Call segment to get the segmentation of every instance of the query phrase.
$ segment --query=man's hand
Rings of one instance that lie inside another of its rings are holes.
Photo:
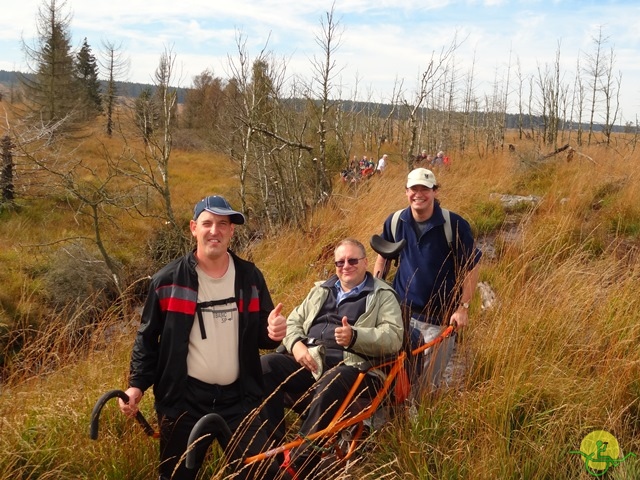
[[[352,339],[353,331],[350,325],[346,316],[343,316],[342,321],[342,327],[335,328],[335,339],[337,344],[343,347],[348,347],[350,344]]]
[[[281,341],[286,335],[286,319],[281,313],[283,306],[280,302],[270,314],[268,318],[268,334],[269,338],[275,341]]]
[[[122,413],[129,417],[134,417],[137,413],[139,409],[138,405],[143,396],[143,392],[138,388],[134,387],[130,387],[124,392],[129,398],[129,402],[125,403],[122,399],[118,398],[119,407]]]
[[[302,366],[311,372],[316,373],[318,369],[318,365],[308,352],[308,347],[301,341],[297,341],[292,348],[292,353],[296,361]]]

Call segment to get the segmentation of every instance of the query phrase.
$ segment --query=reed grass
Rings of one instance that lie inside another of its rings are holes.
[[[462,366],[461,382],[417,401],[415,414],[401,413],[366,441],[367,448],[335,478],[392,479],[590,479],[579,456],[571,453],[592,430],[607,430],[617,438],[624,452],[640,452],[640,301],[637,292],[640,281],[640,203],[638,154],[619,145],[616,150],[595,146],[581,152],[594,160],[579,156],[569,163],[562,157],[538,161],[539,147],[520,142],[516,153],[497,152],[488,160],[451,151],[452,167],[436,172],[443,206],[466,216],[478,234],[485,235],[495,245],[495,256],[484,255],[480,279],[490,284],[499,299],[492,309],[482,310],[477,297],[471,306],[471,324],[456,346]],[[114,402],[103,409],[98,442],[88,439],[89,416],[94,402],[108,389],[125,387],[129,355],[137,322],[135,294],[130,291],[102,316],[99,329],[84,333],[68,311],[46,319],[50,327],[23,339],[26,347],[0,392],[0,478],[139,479],[154,477],[158,444],[118,412]],[[255,261],[265,274],[275,303],[284,302],[286,314],[303,299],[312,284],[333,273],[332,256],[336,242],[349,235],[368,245],[370,236],[381,231],[383,220],[392,212],[407,205],[403,189],[407,166],[392,161],[385,174],[353,186],[339,184],[326,204],[314,211],[303,228],[285,228],[276,236],[251,243],[240,254]],[[37,306],[38,274],[44,254],[31,246],[40,228],[50,228],[52,237],[68,228],[56,208],[25,209],[19,215],[2,212],[0,257],[8,267],[0,280],[8,280],[0,296],[17,295],[25,326],[45,315]],[[237,203],[230,165],[224,159],[193,152],[176,152],[174,184],[175,208],[187,219],[195,199],[210,193],[223,193]],[[123,218],[118,231],[109,230],[124,245],[117,254],[135,268],[137,258],[144,255],[144,241],[154,230]],[[541,196],[540,204],[513,212],[504,212],[491,193]],[[640,478],[639,460],[631,458],[607,473],[606,479]],[[200,478],[225,478],[219,450],[214,449]],[[143,412],[154,425],[151,392],[143,402]],[[100,148],[94,144],[85,155],[96,155]],[[376,255],[368,251],[370,267]]]

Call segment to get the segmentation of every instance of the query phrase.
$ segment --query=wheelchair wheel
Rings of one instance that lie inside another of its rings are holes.
[[[366,439],[369,428],[362,422],[360,422],[339,432],[339,433],[334,446],[335,454],[338,460],[343,461],[350,459],[356,450],[356,449],[360,447]]]

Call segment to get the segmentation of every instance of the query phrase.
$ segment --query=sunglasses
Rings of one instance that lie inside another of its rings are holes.
[[[360,258],[350,258],[346,260],[342,260],[336,261],[334,262],[336,267],[340,268],[344,267],[346,263],[347,263],[352,266],[358,265],[359,261],[367,257],[362,257]]]

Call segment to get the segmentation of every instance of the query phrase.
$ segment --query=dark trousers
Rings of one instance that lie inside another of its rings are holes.
[[[241,397],[239,389],[233,385],[228,387],[216,387],[190,378],[185,396],[185,412],[176,418],[172,418],[159,414],[160,428],[160,462],[159,471],[161,480],[194,480],[203,462],[208,449],[215,438],[209,436],[197,442],[195,448],[196,469],[186,469],[184,455],[186,451],[190,433],[196,422],[203,416],[209,413],[217,413],[225,420],[233,435],[229,442],[221,441],[229,469],[237,474],[234,478],[244,480],[275,479],[279,468],[274,462],[268,460],[248,465],[242,463],[243,458],[260,453],[268,449],[267,435],[260,417],[255,409],[260,404],[258,400],[252,401]]]
[[[295,397],[311,389],[311,401],[299,431],[300,435],[306,436],[326,428],[334,417],[353,385],[359,373],[357,368],[342,364],[329,369],[317,382],[308,370],[302,368],[290,354],[271,353],[261,357],[267,400],[263,407],[264,415],[273,434],[272,438],[278,443],[283,442],[285,432],[284,417],[284,402],[285,392]],[[300,478],[306,478],[304,471],[311,471],[319,459],[318,450],[304,444],[291,452],[291,458],[294,465],[301,473]],[[381,385],[380,379],[372,375],[366,375],[359,388],[355,398],[373,398]]]

